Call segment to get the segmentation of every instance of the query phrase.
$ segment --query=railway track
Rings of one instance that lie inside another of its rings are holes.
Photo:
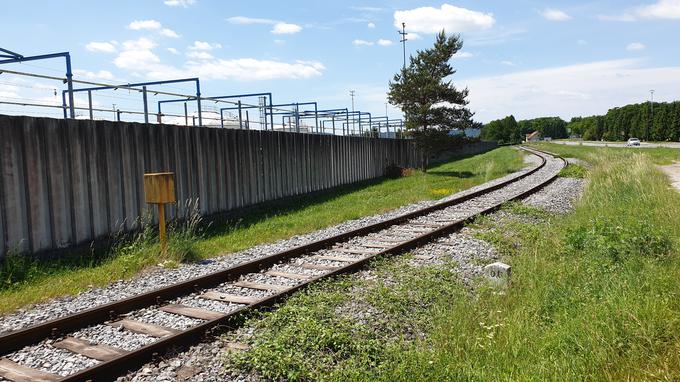
[[[135,369],[171,348],[183,347],[199,341],[212,329],[218,326],[233,326],[245,312],[274,304],[289,295],[321,279],[359,269],[376,257],[396,254],[415,248],[459,229],[476,216],[494,211],[507,201],[522,198],[537,191],[555,179],[560,169],[566,165],[565,161],[542,152],[524,149],[541,158],[541,163],[534,168],[506,180],[397,217],[192,279],[11,332],[0,334],[0,381],[88,381],[112,380],[130,370]],[[55,372],[48,366],[65,359],[71,364]],[[62,358],[51,362],[50,357]]]

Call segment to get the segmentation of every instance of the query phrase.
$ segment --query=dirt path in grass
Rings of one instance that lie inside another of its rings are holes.
[[[669,178],[673,187],[680,192],[680,162],[675,162],[671,165],[659,166],[659,167]]]

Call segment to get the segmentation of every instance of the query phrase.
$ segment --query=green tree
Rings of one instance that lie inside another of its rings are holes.
[[[513,144],[522,142],[523,136],[515,117],[511,115],[501,119],[491,121],[482,127],[481,137],[483,140],[496,141],[500,144]]]
[[[520,132],[522,137],[534,131],[539,131],[543,137],[549,137],[557,139],[562,138],[568,138],[567,123],[559,117],[542,117],[526,120],[522,120],[518,122]]]
[[[390,103],[401,108],[405,117],[405,128],[415,139],[423,154],[422,167],[426,171],[429,159],[435,149],[452,129],[459,128],[463,129],[472,125],[472,113],[466,108],[468,89],[458,90],[448,78],[456,72],[449,63],[454,54],[462,48],[462,41],[458,35],[447,36],[443,30],[437,36],[435,43],[432,48],[417,52],[416,57],[411,57],[409,65],[396,74],[389,84],[389,91],[388,98]]]

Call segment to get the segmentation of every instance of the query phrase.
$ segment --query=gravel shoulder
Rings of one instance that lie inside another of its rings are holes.
[[[673,164],[662,166],[658,166],[660,170],[666,174],[670,180],[672,187],[673,187],[680,192],[680,162],[674,162]]]

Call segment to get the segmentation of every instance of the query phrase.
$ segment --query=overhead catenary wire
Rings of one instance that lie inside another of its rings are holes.
[[[43,104],[28,102],[22,102],[4,101],[0,100],[0,104],[3,104],[21,106],[42,107],[63,109],[62,105]],[[144,111],[138,111],[115,109],[109,109],[99,108],[93,107],[92,110],[102,112],[120,112],[121,114],[125,114],[144,115]],[[90,107],[84,107],[74,106],[74,109],[79,110],[90,110]],[[184,115],[174,114],[164,114],[165,116],[178,117],[184,117]],[[206,119],[219,121],[221,118],[209,117],[203,117]]]
[[[151,89],[141,85],[119,84],[112,84],[80,79],[72,79],[72,83],[101,87],[91,89],[87,88],[73,89],[73,92],[108,90],[127,90],[137,94],[146,92],[147,97],[158,99],[159,96],[168,96],[177,98],[177,102],[189,102],[198,100],[208,102],[238,106],[243,109],[253,108],[263,110],[265,114],[280,114],[284,119],[282,123],[284,130],[286,125],[285,116],[288,115],[288,122],[292,127],[293,120],[290,118],[301,119],[314,113],[316,116],[316,111],[306,110],[299,110],[299,106],[307,103],[293,103],[282,105],[268,105],[248,103],[224,99],[229,97],[205,97],[162,90]],[[220,117],[211,117],[206,115],[206,120],[216,121],[228,122],[231,113],[227,112],[227,118],[221,115],[221,111],[229,108],[206,108],[192,109],[191,114],[187,114],[187,107],[184,108],[184,114],[177,114],[160,112],[129,110],[134,107],[126,106],[125,109],[119,108],[107,109],[94,106],[90,94],[88,107],[76,106],[78,104],[87,106],[87,102],[73,100],[73,110],[90,111],[90,117],[93,112],[104,113],[117,113],[119,121],[121,114],[142,116],[157,115],[160,123],[162,117],[184,118],[189,125],[189,120],[194,120],[196,111],[198,111],[200,124],[201,110],[210,113],[220,114]],[[40,99],[20,98],[4,96],[0,98],[0,104],[59,109],[63,110],[72,107],[63,97],[69,90],[63,90],[61,103],[55,98],[54,103],[46,97]],[[0,75],[5,73],[19,76],[57,81],[64,83],[68,82],[66,77],[48,75],[5,69],[0,69]],[[40,91],[56,92],[59,86],[55,87],[38,83],[30,85],[12,82],[10,83],[0,82],[8,85],[34,89]],[[115,95],[97,92],[97,96],[130,102],[138,102],[139,98],[118,93]],[[354,124],[358,121],[360,128],[367,125],[373,126],[358,115],[350,118],[345,118],[346,123]],[[314,130],[324,132],[325,127],[318,124],[314,127],[309,127],[300,120],[294,124],[300,127],[307,126],[307,130]],[[243,121],[248,124],[268,126],[255,119]],[[331,116],[327,114],[320,114],[315,118],[326,119]],[[19,100],[19,102],[2,101],[2,98],[8,99]],[[178,89],[178,86],[169,86],[165,84],[159,84],[165,87]],[[19,77],[17,81],[26,81]],[[338,116],[336,120],[340,121],[342,117]],[[272,129],[277,124],[272,123]],[[79,117],[85,117],[82,113]],[[387,125],[393,125],[391,121]]]
[[[214,101],[217,103],[224,103],[232,105],[238,105],[238,101],[230,101],[222,99],[215,99],[208,97],[196,97],[196,95],[190,95],[157,90],[147,89],[147,93],[159,94],[181,98],[186,98],[187,101],[192,101],[198,99],[208,101]],[[88,81],[72,79],[72,83],[76,83],[111,88],[114,90],[121,89],[133,90],[142,93],[144,90],[138,87],[122,84],[118,85]],[[67,80],[66,77],[58,77],[46,75],[31,73],[17,71],[5,69],[0,69],[0,74],[5,73],[24,76],[46,79],[60,81],[66,84]],[[242,107],[252,107],[259,108],[260,105],[241,103]],[[269,109],[283,111],[289,111],[286,109],[266,106]]]

